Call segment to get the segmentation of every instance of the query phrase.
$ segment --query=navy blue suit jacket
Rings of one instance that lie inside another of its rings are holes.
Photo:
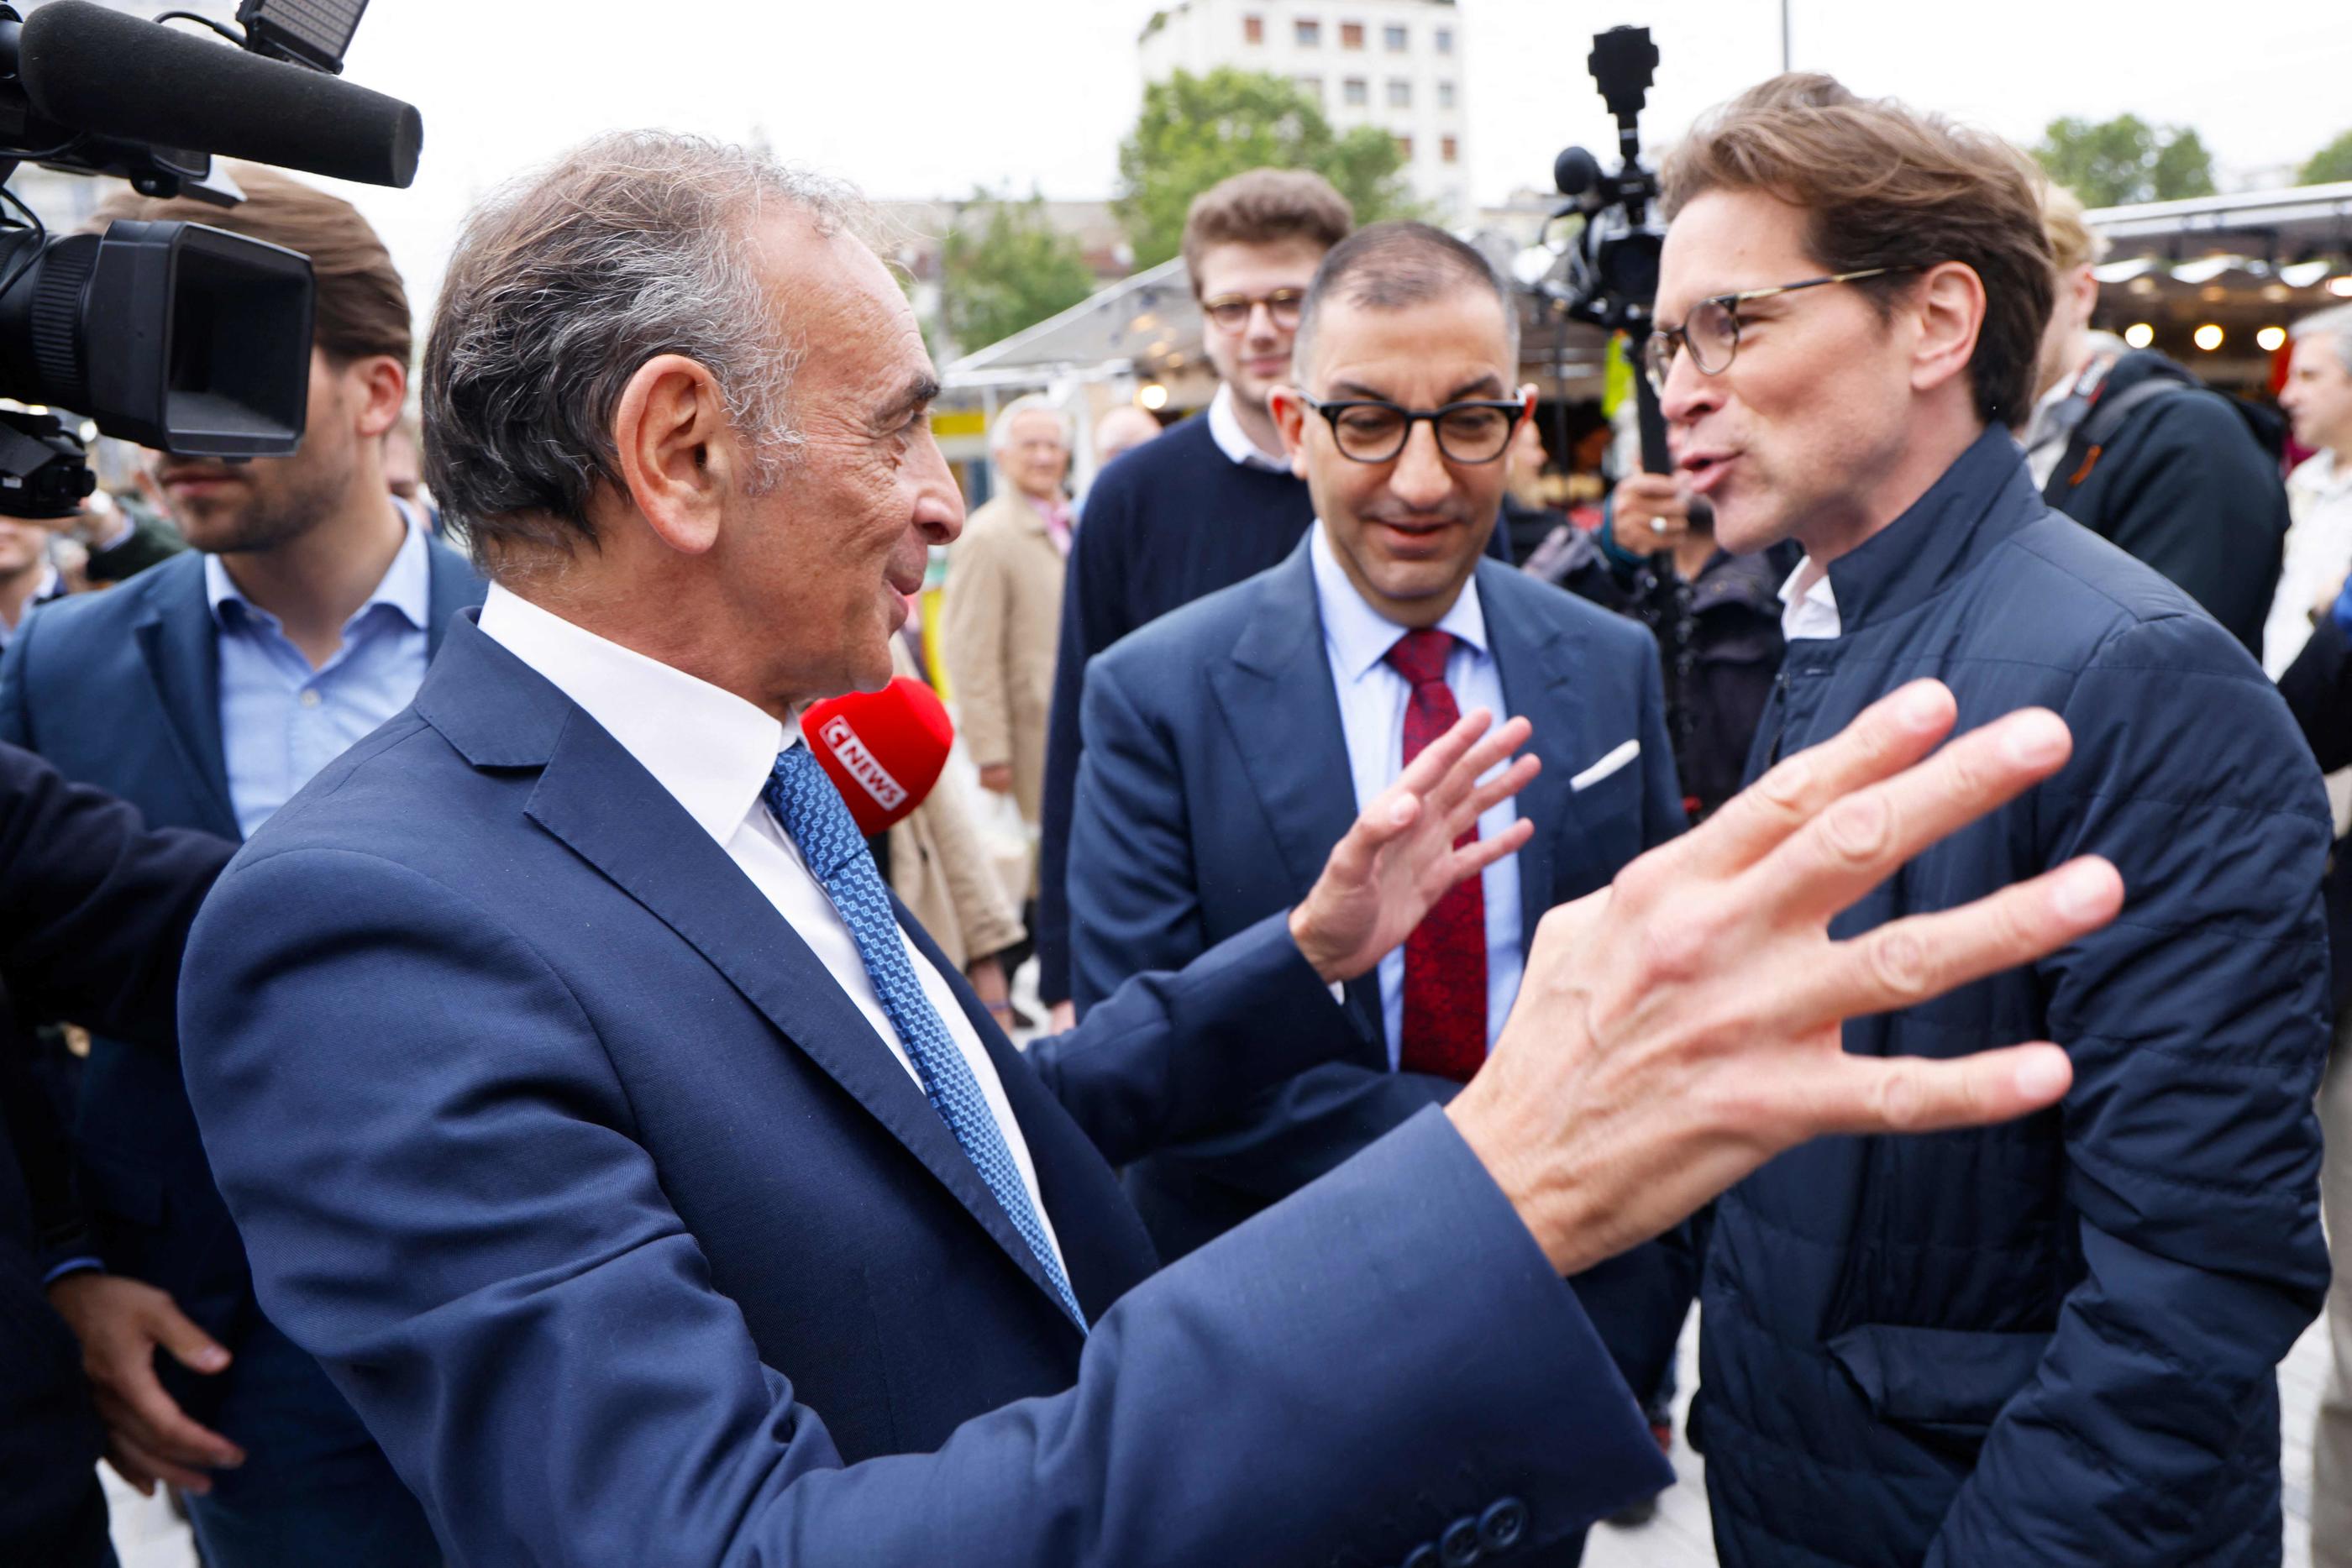
[[[1095,659],[1086,677],[1084,748],[1069,863],[1074,989],[1082,1010],[1139,969],[1173,968],[1305,894],[1359,810],[1319,615],[1307,540],[1279,566],[1161,618]],[[1623,864],[1685,824],[1667,731],[1654,643],[1646,629],[1487,559],[1475,568],[1481,606],[1509,713],[1530,719],[1542,771],[1517,802],[1536,834],[1519,854],[1523,953],[1546,910],[1606,885]],[[1128,1186],[1164,1256],[1182,1255],[1301,1186],[1455,1088],[1450,1081],[1390,1071],[1375,971],[1347,989],[1359,1040],[1348,1059],[1290,1079],[1209,1134],[1138,1163]],[[1632,1377],[1645,1375],[1671,1347],[1680,1315],[1670,1295],[1614,1310],[1586,1288],[1586,1305]],[[1577,792],[1571,780],[1631,738],[1642,747],[1632,762]]]
[[[1273,1564],[1394,1561],[1468,1520],[1507,1563],[1662,1479],[1660,1460],[1580,1311],[1449,1122],[1433,1113],[1261,1224],[1142,1284],[1155,1260],[1108,1167],[1213,1116],[1223,1097],[1344,1048],[1344,1021],[1275,916],[1180,975],[1139,978],[1071,1036],[1017,1051],[901,909],[995,1060],[1093,1334],[1083,1340],[954,1138],[838,985],[716,842],[582,709],[468,623],[459,623],[413,707],[326,769],[245,847],[197,921],[181,998],[188,1087],[271,1319],[320,1359],[370,1426],[457,1563]]]
[[[0,660],[0,739],[37,752],[68,778],[94,785],[135,806],[152,826],[197,829],[235,841],[240,835],[227,787],[220,719],[217,647],[201,554],[188,551],[106,591],[56,601],[28,618]],[[107,1268],[163,1288],[193,1320],[233,1344],[253,1301],[244,1254],[210,1176],[173,1054],[137,1050],[102,1036],[95,1040],[85,1075],[75,1140],[80,1192]],[[435,541],[430,548],[428,649],[437,649],[445,627],[461,607],[480,603],[485,587],[464,558]],[[221,1380],[182,1376],[166,1364],[173,1392],[201,1411],[218,1395]]]
[[[1097,658],[1087,675],[1084,753],[1071,858],[1074,991],[1082,1011],[1139,970],[1174,967],[1305,894],[1358,811],[1306,540],[1280,566],[1163,617]],[[1655,645],[1644,629],[1496,562],[1481,560],[1475,580],[1507,707],[1535,726],[1529,748],[1545,766],[1517,803],[1536,835],[1519,853],[1523,952],[1547,909],[1605,885],[1627,861],[1683,830],[1684,819],[1664,721]],[[1375,972],[1347,988],[1360,1039],[1348,1066],[1291,1083],[1287,1109],[1222,1141],[1213,1156],[1242,1196],[1263,1207],[1361,1145],[1366,1124],[1382,1130],[1442,1091],[1430,1081],[1390,1072]],[[1580,793],[1570,781],[1628,738],[1641,741],[1638,758]],[[1327,1095],[1347,1084],[1371,1120],[1352,1125]],[[1301,1117],[1335,1134],[1339,1145],[1294,1145]]]

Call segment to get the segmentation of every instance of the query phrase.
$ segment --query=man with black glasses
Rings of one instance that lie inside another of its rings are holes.
[[[1916,1142],[1833,1138],[1767,1164],[1719,1199],[1703,1282],[1702,1386],[1696,1410],[1719,1557],[1728,1566],[2190,1563],[2241,1568],[2281,1561],[2277,1363],[2317,1310],[2329,1275],[2315,1212],[2320,1142],[2311,1103],[2326,1047],[2327,952],[2318,891],[2331,826],[2313,758],[2248,652],[2172,581],[2046,506],[2008,428],[2029,408],[2052,287],[2052,256],[2031,178],[2000,143],[1806,75],[1769,81],[1699,124],[1664,168],[1664,242],[1652,362],[1678,465],[1736,553],[1794,539],[1807,553],[1782,592],[1789,651],[1748,771],[1804,753],[1903,681],[1932,672],[1955,690],[1963,730],[2031,706],[2060,711],[2076,742],[2063,770],[1878,885],[1834,926],[1854,936],[1940,910],[2080,852],[2113,860],[2126,889],[2118,921],[2040,962],[1843,1028],[1849,1058],[1961,1054],[1995,1037],[2047,1031],[2071,1047],[2074,1087],[2055,1113],[1999,1130]],[[1859,853],[1885,824],[1854,821],[1848,845]]]
[[[1345,989],[1362,1040],[1357,1052],[1260,1095],[1209,1134],[1131,1165],[1127,1183],[1164,1260],[1183,1255],[1304,1186],[1427,1105],[1444,1103],[1483,1061],[1517,993],[1526,950],[1544,910],[1606,884],[1621,866],[1684,827],[1654,642],[1641,627],[1483,557],[1496,520],[1510,437],[1532,407],[1532,389],[1516,384],[1516,319],[1507,296],[1477,252],[1434,228],[1378,224],[1340,243],[1317,273],[1297,332],[1295,379],[1270,398],[1289,455],[1314,498],[1318,520],[1284,562],[1235,588],[1168,614],[1096,660],[1086,680],[1085,743],[1070,861],[1073,979],[1083,1009],[1140,971],[1181,967],[1228,936],[1295,902],[1353,820],[1456,715],[1479,708],[1531,721],[1541,773],[1517,798],[1487,810],[1475,834],[1521,845],[1444,899],[1405,946]],[[1579,1281],[1580,1297],[1633,1387],[1653,1385],[1680,1322],[1660,1272],[1675,1265],[1654,1245],[1613,1260]]]

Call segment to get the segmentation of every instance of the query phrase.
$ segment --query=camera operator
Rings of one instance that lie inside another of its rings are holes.
[[[146,831],[135,811],[93,789],[68,783],[38,758],[0,744],[0,1562],[80,1568],[111,1563],[105,1500],[93,1469],[106,1443],[74,1340],[41,1297],[41,1282],[90,1247],[73,1210],[66,1136],[47,1087],[34,1079],[26,1019],[63,1014],[169,1057],[180,959],[189,923],[234,846],[223,840],[177,830]],[[166,1400],[150,1375],[128,1397],[156,1421],[167,1421]],[[163,1336],[173,1353],[194,1356],[205,1336],[182,1322]],[[128,1474],[141,1462],[118,1437],[110,1450]],[[103,1393],[110,1425],[122,1428],[112,1391]]]
[[[194,550],[112,591],[48,606],[28,620],[0,663],[0,737],[37,750],[68,776],[114,791],[158,823],[245,838],[337,754],[408,705],[446,622],[483,594],[470,566],[428,537],[420,516],[389,493],[382,453],[405,394],[412,329],[403,285],[380,240],[351,204],[267,168],[237,169],[246,202],[231,209],[123,196],[100,216],[195,221],[278,245],[310,257],[317,287],[306,431],[293,455],[242,461],[158,456],[152,478]],[[52,1282],[50,1297],[75,1329],[113,1421],[118,1468],[186,1489],[198,1542],[213,1568],[268,1568],[320,1562],[402,1568],[439,1559],[424,1515],[319,1366],[261,1314],[238,1238],[214,1184],[175,1062],[101,1037],[94,1043],[79,1113],[76,1151],[104,1266]],[[151,1382],[160,1308],[175,1307],[226,1354],[165,1372],[169,1427],[145,1418],[123,1393]]]

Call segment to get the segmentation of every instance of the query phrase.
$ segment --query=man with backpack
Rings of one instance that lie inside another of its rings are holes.
[[[2207,388],[2183,366],[2151,350],[2131,350],[2089,327],[2099,287],[2092,271],[2105,251],[2105,240],[2087,229],[2081,203],[2070,191],[2047,182],[2041,186],[2043,225],[2055,257],[2055,299],[2041,350],[2035,406],[2020,436],[2044,500],[2175,582],[2262,660],[2263,626],[2279,575],[2289,512],[2279,467],[2284,429],[2273,415]]]

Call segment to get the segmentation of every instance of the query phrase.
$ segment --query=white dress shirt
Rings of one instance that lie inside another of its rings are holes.
[[[1842,634],[1842,622],[1826,566],[1818,564],[1807,554],[1778,591],[1783,606],[1782,627],[1786,642],[1802,639],[1834,639]]]
[[[1221,384],[1205,414],[1211,434],[1223,455],[1236,465],[1285,474],[1294,472],[1286,455],[1270,455],[1260,449],[1243,427],[1234,408],[1234,395],[1229,385]]]
[[[2282,570],[2263,633],[2263,665],[2274,681],[2294,661],[2312,634],[2312,610],[2324,601],[2331,602],[2352,566],[2352,464],[2339,462],[2332,452],[2323,450],[2294,468],[2286,482],[2292,523],[2284,541]]]
[[[590,632],[493,584],[480,613],[479,628],[583,708],[719,845],[805,944],[872,1026],[877,1040],[919,1085],[919,1077],[877,995],[852,933],[761,797],[763,789],[781,751],[803,743],[796,722],[781,722],[733,694]],[[1057,1259],[1062,1251],[1041,1196],[1033,1160],[992,1060],[942,976],[900,931],[909,964],[985,1096]]]
[[[1412,685],[1384,661],[1386,653],[1409,630],[1387,620],[1366,602],[1345,574],[1319,519],[1310,533],[1310,555],[1325,643],[1339,708],[1358,810],[1393,783],[1402,770],[1403,732]],[[1516,852],[1486,868],[1481,876],[1487,956],[1487,1039],[1490,1048],[1507,1017],[1522,978],[1520,874]],[[1486,707],[1498,725],[1508,717],[1498,667],[1491,653],[1475,577],[1435,628],[1455,637],[1444,676],[1462,713]],[[1402,946],[1379,963],[1378,980],[1390,1066],[1400,1062],[1405,956]],[[1516,802],[1507,799],[1487,810],[1478,820],[1480,838],[1494,839],[1517,821]]]

